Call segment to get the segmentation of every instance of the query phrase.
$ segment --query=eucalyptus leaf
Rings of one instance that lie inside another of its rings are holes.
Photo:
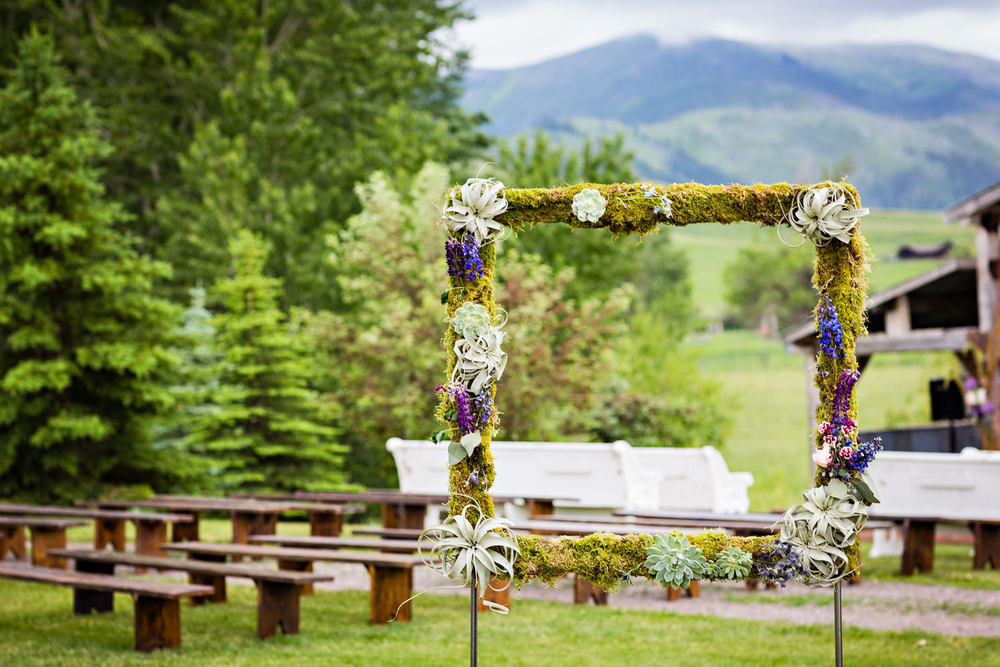
[[[456,465],[469,455],[461,443],[452,441],[448,444],[448,451],[449,465]]]
[[[482,439],[481,433],[478,431],[473,432],[462,436],[460,444],[468,456],[471,456],[476,448],[481,443]]]
[[[438,444],[444,440],[448,435],[448,430],[441,430],[436,432],[432,435],[430,439],[433,444]]]

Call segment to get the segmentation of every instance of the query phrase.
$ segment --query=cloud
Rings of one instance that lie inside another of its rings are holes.
[[[964,0],[961,4],[915,0],[840,0],[832,12],[830,1],[804,0],[705,0],[689,2],[646,0],[577,0],[567,1],[541,0],[473,0],[466,5],[478,18],[455,27],[454,39],[471,50],[474,68],[505,68],[535,63],[620,37],[640,33],[654,34],[662,43],[677,44],[711,36],[768,45],[825,46],[836,44],[913,43],[1000,59],[1000,4],[995,0]]]

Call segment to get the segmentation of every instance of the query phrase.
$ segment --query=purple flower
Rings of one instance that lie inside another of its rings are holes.
[[[464,386],[459,383],[450,383],[445,386],[438,386],[435,391],[438,393],[446,392],[454,403],[454,420],[458,423],[460,432],[463,436],[477,430],[472,416],[471,409],[470,398]],[[446,413],[446,418],[451,419],[452,415]]]
[[[856,370],[847,370],[842,373],[839,378],[836,386],[832,409],[832,419],[833,423],[839,426],[844,425],[849,418],[850,400],[853,389],[860,377],[860,373]]]
[[[871,442],[860,442],[847,465],[852,469],[858,473],[864,472],[877,454],[884,449],[880,438],[876,437]]]
[[[462,247],[463,259],[462,267],[464,279],[468,282],[472,282],[481,278],[484,274],[484,267],[480,255],[480,246],[473,235],[470,234],[465,237]]]
[[[478,429],[484,428],[493,412],[493,399],[489,391],[485,390],[479,394],[472,396],[472,409],[475,416],[475,423]]]
[[[768,545],[764,545],[755,560],[759,578],[767,582],[785,587],[788,581],[798,576],[803,576],[808,574],[800,561],[800,556],[789,542],[778,539]]]
[[[817,318],[819,330],[819,344],[822,352],[835,359],[840,359],[844,357],[843,346],[843,332],[836,309],[828,297],[824,297],[822,302],[817,308]]]
[[[973,377],[968,377],[964,382],[964,388],[967,390],[973,390],[978,388],[979,384],[977,378]]]
[[[449,276],[454,277],[460,277],[462,274],[462,268],[463,262],[461,242],[457,239],[453,238],[448,238],[445,243],[446,255]]]

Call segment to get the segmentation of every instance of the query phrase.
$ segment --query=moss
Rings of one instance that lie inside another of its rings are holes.
[[[624,184],[604,185],[587,183],[564,188],[546,189],[506,189],[508,210],[497,220],[517,231],[523,231],[539,224],[562,223],[574,228],[605,228],[616,234],[647,234],[662,224],[675,226],[712,222],[726,224],[747,221],[771,227],[779,224],[802,187],[786,184],[745,186],[739,185],[710,186],[692,183],[664,186],[652,186],[641,184]],[[607,201],[606,213],[596,222],[582,222],[573,215],[571,209],[573,196],[585,188],[597,189]],[[658,194],[666,194],[672,202],[670,217],[653,213],[659,202],[657,197],[646,197],[643,193],[650,187],[654,187]]]
[[[535,580],[554,586],[559,579],[570,574],[576,574],[609,591],[615,591],[631,577],[648,577],[649,573],[644,564],[647,558],[646,549],[653,544],[654,536],[647,534],[614,535],[609,533],[596,533],[582,537],[565,537],[521,536],[519,540],[521,555],[515,563],[515,582],[519,585]],[[752,537],[733,537],[717,530],[688,536],[690,543],[700,549],[707,560],[713,561],[720,551],[731,545],[756,556],[764,544],[773,541],[774,536]]]

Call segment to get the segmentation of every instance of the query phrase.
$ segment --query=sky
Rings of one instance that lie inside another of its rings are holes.
[[[470,49],[473,69],[500,69],[532,64],[618,38],[639,33],[654,34],[663,44],[680,44],[703,38],[723,38],[775,47],[863,43],[868,44],[911,43],[978,55],[1000,61],[1000,0],[691,0],[467,0],[466,7],[477,16],[456,26],[453,36],[457,45]]]

